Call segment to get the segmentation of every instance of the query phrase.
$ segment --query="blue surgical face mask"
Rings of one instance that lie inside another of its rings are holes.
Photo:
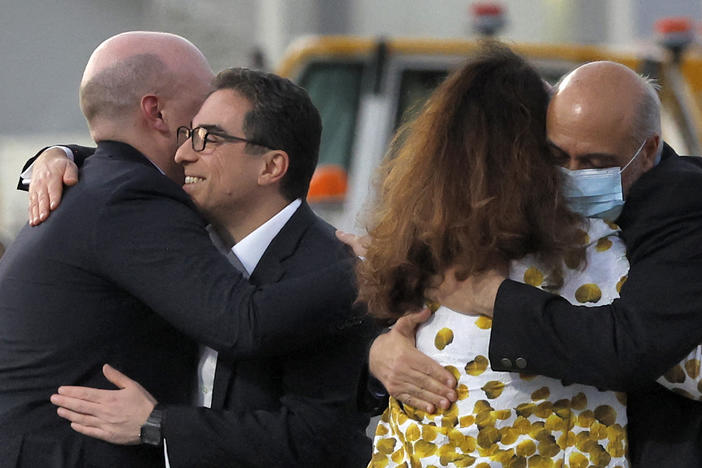
[[[592,169],[572,170],[561,168],[564,175],[564,181],[563,192],[571,210],[585,217],[600,218],[609,221],[615,221],[621,213],[624,203],[621,180],[621,174],[634,160],[640,153],[646,143],[645,139],[627,164],[622,168],[616,167]]]

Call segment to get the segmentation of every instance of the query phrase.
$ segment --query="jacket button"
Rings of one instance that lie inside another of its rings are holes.
[[[516,367],[520,369],[523,369],[527,367],[527,360],[522,357],[518,357],[515,361]]]
[[[503,358],[501,358],[500,362],[504,368],[510,368],[512,367],[512,363],[510,359],[505,357]]]

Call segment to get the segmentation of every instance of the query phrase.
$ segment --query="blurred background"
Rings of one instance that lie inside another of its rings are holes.
[[[0,174],[4,182],[0,188],[0,243],[7,244],[26,221],[27,195],[14,189],[23,162],[43,146],[55,143],[91,143],[77,103],[77,89],[85,63],[93,49],[106,38],[127,30],[162,30],[186,36],[204,52],[215,71],[232,66],[252,66],[282,73],[306,86],[323,115],[325,129],[320,167],[310,195],[316,210],[344,229],[361,230],[357,214],[367,199],[371,176],[395,128],[406,119],[444,75],[471,54],[480,35],[496,34],[531,59],[551,82],[581,62],[606,58],[618,60],[661,81],[665,108],[664,138],[682,153],[699,153],[699,98],[702,87],[702,62],[698,58],[697,34],[702,16],[702,0],[503,0],[494,3],[463,0],[205,0],[0,0],[0,74],[3,111],[0,115]]]

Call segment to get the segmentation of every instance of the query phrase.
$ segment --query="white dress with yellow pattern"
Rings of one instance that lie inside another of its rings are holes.
[[[421,466],[490,467],[627,467],[626,412],[625,395],[578,384],[564,385],[558,380],[546,377],[492,371],[488,359],[491,320],[484,317],[466,316],[441,306],[429,321],[417,331],[417,348],[451,370],[457,378],[459,400],[447,410],[432,415],[403,405],[392,398],[376,429],[373,454],[369,467]],[[588,230],[585,269],[563,268],[563,287],[554,291],[575,304],[598,305],[612,303],[626,277],[629,266],[617,227],[598,220],[590,220]],[[510,278],[540,287],[545,285],[544,268],[531,256],[511,264]]]

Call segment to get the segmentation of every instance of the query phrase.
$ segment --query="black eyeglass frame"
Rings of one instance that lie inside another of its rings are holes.
[[[193,128],[192,129],[186,126],[182,126],[177,129],[177,142],[178,148],[190,138],[192,149],[196,152],[204,151],[208,142],[213,143],[220,143],[216,141],[208,139],[209,135],[213,135],[227,142],[241,142],[267,148],[271,148],[268,145],[255,141],[227,134],[226,132],[213,131],[201,126]],[[197,135],[197,140],[202,142],[200,149],[196,148],[194,135]],[[203,130],[205,134],[201,134]],[[182,139],[180,135],[184,135]]]

